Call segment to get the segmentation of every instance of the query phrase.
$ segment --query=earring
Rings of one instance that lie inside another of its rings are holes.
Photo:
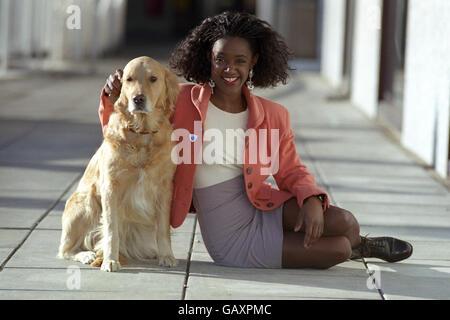
[[[253,69],[250,69],[248,77],[248,81],[246,83],[249,90],[252,91],[254,89],[254,85],[252,81],[253,73]]]
[[[208,82],[208,83],[212,90],[212,95],[214,92],[214,88],[216,84],[215,83],[211,78]]]

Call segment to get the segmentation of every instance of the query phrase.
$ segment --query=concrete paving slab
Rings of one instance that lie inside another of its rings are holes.
[[[27,240],[10,260],[5,268],[30,267],[48,268],[59,267],[65,267],[69,264],[76,264],[80,266],[80,268],[90,268],[90,266],[85,265],[56,258],[61,234],[61,229],[50,229],[38,228],[33,231]],[[190,247],[191,237],[191,232],[183,232],[182,228],[181,230],[172,231],[172,244],[175,255],[177,259],[186,259]],[[186,223],[185,230],[188,230],[192,225],[191,219],[188,219]]]
[[[4,202],[9,202],[8,208],[4,208],[0,207],[0,228],[29,228],[41,217],[42,213],[42,209],[36,208],[28,208],[26,209],[9,207],[13,203],[20,203],[23,199],[19,200],[19,199],[10,198],[6,201],[4,197],[0,206],[3,205]],[[33,202],[36,203],[42,200],[38,199],[34,201],[30,201],[29,203]]]
[[[449,230],[450,226],[449,215],[446,211],[445,207],[437,206],[433,207],[427,206],[417,206],[401,204],[393,204],[367,203],[343,201],[338,203],[339,206],[345,208],[353,213],[360,223],[362,233],[377,232],[381,232],[384,230],[374,230],[377,226],[386,230],[383,232],[392,232],[398,229],[409,228],[409,233],[414,236],[421,235],[425,237],[432,237],[436,239],[448,239],[450,236]]]
[[[0,274],[0,299],[63,299],[181,299],[185,278],[186,260],[190,246],[191,232],[185,232],[191,227],[193,219],[188,218],[185,227],[172,235],[172,241],[174,253],[179,262],[179,266],[172,268],[165,268],[157,265],[157,261],[143,262],[132,261],[124,266],[119,273],[105,273],[96,268],[76,262],[59,259],[56,256],[61,232],[58,230],[36,229],[11,259]],[[76,283],[74,279],[74,275],[79,275],[79,287],[73,287]]]
[[[319,270],[305,269],[301,270],[287,269],[234,268],[220,266],[213,263],[203,243],[201,236],[197,231],[195,238],[189,271],[188,287],[186,291],[186,299],[222,299],[226,300],[245,299],[266,299],[270,300],[285,299],[382,299],[377,291],[368,290],[366,283],[368,278],[364,265],[360,262],[349,261],[327,270]]]
[[[390,235],[394,237],[405,238],[410,240],[425,241],[441,241],[445,243],[450,240],[450,234],[448,231],[449,229],[445,227],[434,227],[412,226],[391,225],[387,223],[380,225],[369,225],[361,224],[361,235],[369,234],[369,237],[383,236]],[[444,250],[445,253],[447,249],[443,247],[438,249]]]
[[[387,299],[392,300],[399,299],[403,300],[410,299],[436,299],[441,300],[450,298],[450,290],[448,283],[450,276],[450,260],[445,261],[437,260],[422,260],[410,259],[400,263],[393,264],[378,262],[368,262],[368,266],[370,270],[375,271],[379,273],[380,285]]]
[[[403,192],[404,193],[433,194],[441,194],[444,198],[449,195],[448,191],[440,184],[426,177],[406,177],[383,175],[384,176],[350,175],[342,176],[334,173],[326,172],[327,181],[332,186],[366,187],[372,187],[374,192],[381,191],[382,188],[390,189],[395,193]],[[399,189],[398,191],[391,189]]]
[[[15,249],[24,239],[28,233],[28,230],[24,229],[0,229],[0,266],[3,266],[7,258],[12,254]],[[0,271],[1,274],[1,268]]]
[[[120,272],[108,273],[92,268],[79,268],[78,264],[67,265],[63,268],[7,268],[0,273],[0,299],[67,299],[71,300],[112,299],[124,300],[135,299],[180,299],[184,281],[184,262],[177,267],[169,269],[156,266],[131,266],[125,267]]]

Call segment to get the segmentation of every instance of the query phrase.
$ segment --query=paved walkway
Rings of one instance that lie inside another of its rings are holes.
[[[195,216],[190,214],[181,227],[173,231],[174,252],[181,265],[170,269],[151,264],[126,265],[119,273],[106,273],[92,267],[56,258],[61,229],[60,222],[65,201],[73,191],[90,158],[100,144],[102,137],[97,112],[100,91],[108,74],[124,64],[126,60],[103,60],[95,65],[95,72],[87,75],[86,68],[79,73],[35,74],[16,80],[0,80],[0,279],[0,299],[380,299],[450,299],[450,192],[417,164],[372,121],[368,119],[346,101],[326,101],[329,88],[317,74],[295,75],[287,86],[255,92],[284,105],[290,110],[297,143],[297,150],[304,162],[329,194],[333,203],[353,212],[361,224],[361,233],[373,236],[391,235],[410,241],[414,247],[413,257],[400,263],[388,264],[376,259],[368,259],[364,262],[349,261],[327,270],[270,270],[227,268],[214,265],[204,247]],[[377,290],[368,277],[368,269],[380,280],[381,290]]]

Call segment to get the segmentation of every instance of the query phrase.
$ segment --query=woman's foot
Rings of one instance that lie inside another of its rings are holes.
[[[386,261],[391,263],[400,261],[409,258],[413,252],[413,248],[411,244],[405,241],[390,237],[380,237],[370,238],[361,236],[361,243],[358,248],[354,249],[350,258],[352,260],[364,258],[378,258]]]

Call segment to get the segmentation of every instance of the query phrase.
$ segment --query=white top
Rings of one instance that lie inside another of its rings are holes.
[[[204,188],[233,178],[242,174],[244,158],[245,136],[249,115],[248,108],[244,111],[237,113],[231,113],[221,110],[209,101],[204,127],[202,151],[202,163],[197,165],[194,180],[194,188]]]

